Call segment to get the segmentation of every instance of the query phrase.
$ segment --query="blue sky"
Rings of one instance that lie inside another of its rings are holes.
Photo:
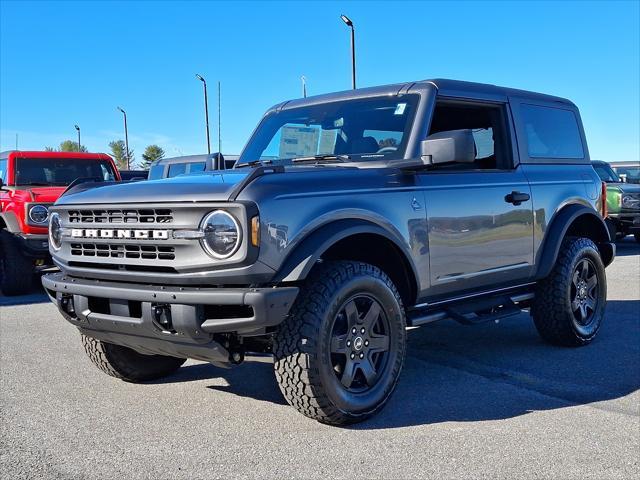
[[[222,81],[222,151],[238,154],[264,111],[278,101],[301,96],[300,75],[307,77],[309,95],[350,89],[349,29],[338,19],[341,12],[350,16],[356,25],[359,87],[436,77],[470,80],[533,90],[570,98],[581,108],[592,158],[611,160],[640,160],[640,2],[349,2],[66,2],[0,2],[0,150],[13,149],[17,132],[20,149],[41,149],[75,137],[74,123],[81,126],[83,143],[92,151],[108,151],[108,141],[124,138],[121,114],[115,108],[120,104],[128,113],[130,143],[138,160],[146,145],[156,142],[171,156],[206,152],[202,88],[194,74],[201,73],[209,83],[212,150],[217,150],[216,81]]]

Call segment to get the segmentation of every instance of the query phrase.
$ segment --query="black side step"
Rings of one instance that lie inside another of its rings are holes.
[[[519,294],[507,295],[502,295],[479,298],[464,302],[454,304],[435,310],[414,310],[408,312],[408,324],[415,327],[436,321],[446,319],[453,319],[463,324],[470,325],[499,320],[500,319],[520,313],[522,308],[527,306],[529,301],[533,298],[533,292],[524,292]]]

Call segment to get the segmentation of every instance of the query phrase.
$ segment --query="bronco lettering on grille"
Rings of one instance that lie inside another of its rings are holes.
[[[124,239],[144,239],[165,240],[169,238],[169,230],[149,230],[127,229],[71,229],[71,238],[79,238]]]

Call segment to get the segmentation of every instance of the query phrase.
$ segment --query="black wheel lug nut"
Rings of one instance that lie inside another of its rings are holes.
[[[362,351],[359,356],[360,359],[363,359],[364,358],[364,354]]]
[[[360,331],[362,335],[363,334],[365,333],[365,328],[364,327],[362,328],[361,329]]]
[[[352,333],[355,334],[357,333],[357,330],[354,326],[352,329]]]
[[[367,340],[365,340],[364,344],[365,346],[369,346],[369,341]]]
[[[351,353],[350,358],[353,359],[355,358],[355,354],[353,353]]]
[[[350,347],[351,345],[351,341],[347,341],[346,344],[347,347]]]

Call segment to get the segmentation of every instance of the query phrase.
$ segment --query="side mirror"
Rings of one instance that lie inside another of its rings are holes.
[[[421,142],[421,156],[424,163],[434,165],[456,162],[461,163],[471,163],[475,161],[475,143],[471,129],[462,129],[439,132],[431,135]]]
[[[0,189],[2,189],[4,185],[3,182],[2,178],[0,178]]]
[[[619,177],[621,182],[623,183],[627,183],[627,174],[620,174]]]

